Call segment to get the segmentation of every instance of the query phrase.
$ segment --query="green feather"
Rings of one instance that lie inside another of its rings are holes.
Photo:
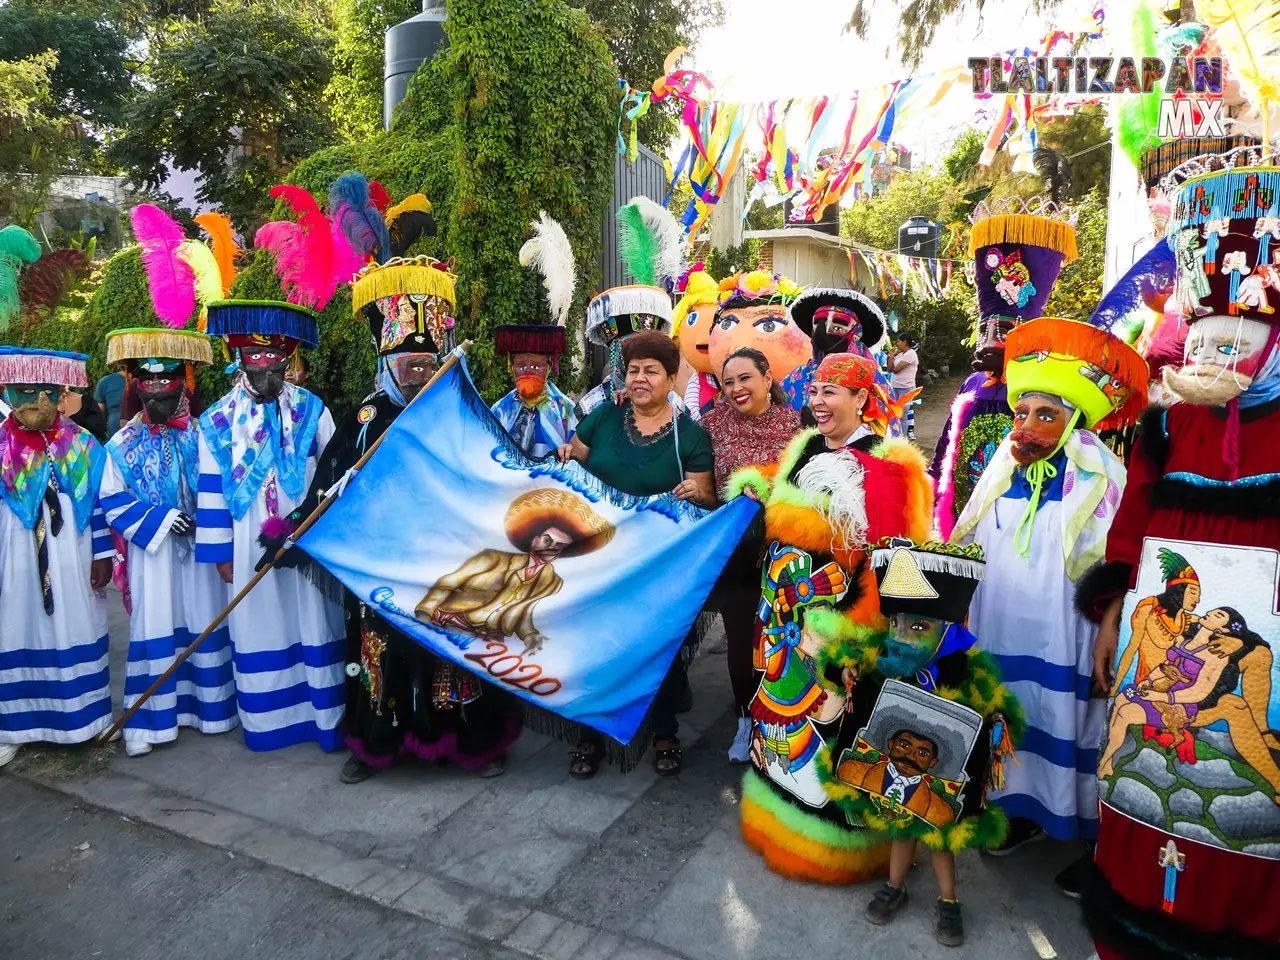
[[[636,203],[628,203],[617,210],[618,238],[618,251],[625,270],[637,284],[656,285],[655,265],[658,258],[658,242],[644,222],[640,208]]]
[[[1158,553],[1158,559],[1163,579],[1167,581],[1173,578],[1183,570],[1190,566],[1185,557],[1167,548],[1159,548]]]
[[[41,254],[40,245],[28,230],[16,225],[9,225],[0,230],[0,331],[6,330],[11,319],[17,315],[20,309],[18,278],[19,271],[24,264],[36,262]]]

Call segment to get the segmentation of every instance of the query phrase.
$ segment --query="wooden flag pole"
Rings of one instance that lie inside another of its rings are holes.
[[[339,497],[323,498],[266,565],[261,568],[209,625],[140,696],[111,727],[96,739],[101,743],[109,741],[160,688],[222,623],[273,567],[289,548],[318,521]],[[469,340],[463,342],[456,352],[452,352],[429,381],[406,406],[406,410],[432,387],[457,361],[460,354],[465,353],[471,344]],[[351,470],[358,472],[377,449],[386,435],[385,430],[358,460]]]

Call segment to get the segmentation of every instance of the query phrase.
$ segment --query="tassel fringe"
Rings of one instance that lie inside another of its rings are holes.
[[[393,260],[384,265],[375,265],[363,270],[352,285],[352,301],[353,311],[358,312],[367,305],[386,297],[410,294],[438,296],[456,305],[456,276],[434,264],[438,262],[426,257],[420,257],[412,260]]]
[[[162,358],[207,364],[213,361],[212,349],[207,337],[199,333],[161,328],[126,328],[107,333],[107,363],[111,364],[133,359]]]
[[[85,389],[89,386],[86,371],[87,355],[57,351],[43,351],[0,347],[0,384],[51,384]]]
[[[1063,254],[1067,263],[1077,258],[1078,254],[1075,228],[1069,223],[1031,214],[1002,214],[979,220],[972,225],[969,253],[971,259],[979,249],[988,245],[1004,243],[1017,243],[1048,248]]]
[[[279,301],[228,300],[210,304],[207,327],[209,336],[224,337],[233,335],[258,336],[277,335],[292,338],[314,349],[318,344],[318,326],[315,313],[307,308]]]

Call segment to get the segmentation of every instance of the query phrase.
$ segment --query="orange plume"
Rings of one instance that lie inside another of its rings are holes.
[[[216,212],[206,212],[195,216],[195,221],[211,238],[211,248],[218,266],[224,296],[229,296],[236,274],[235,262],[242,251],[235,238],[230,219],[227,215]]]

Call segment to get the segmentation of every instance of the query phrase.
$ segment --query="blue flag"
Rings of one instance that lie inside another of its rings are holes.
[[[399,416],[370,460],[299,544],[364,602],[428,650],[563,718],[585,724],[625,744],[632,740],[677,652],[758,506],[742,497],[712,513],[668,495],[635,498],[607,486],[576,464],[529,460],[511,440],[480,397],[462,363],[458,363]]]

